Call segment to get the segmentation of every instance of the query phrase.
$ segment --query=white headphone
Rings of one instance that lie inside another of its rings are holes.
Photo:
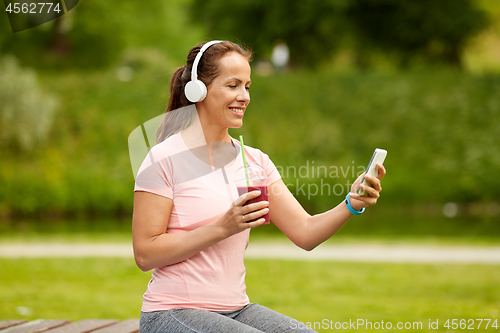
[[[204,52],[211,46],[222,41],[211,41],[204,44],[197,55],[193,63],[191,74],[191,80],[185,86],[184,92],[186,97],[189,101],[194,103],[199,102],[204,100],[207,94],[207,89],[205,85],[202,81],[198,80],[197,69],[198,64]]]

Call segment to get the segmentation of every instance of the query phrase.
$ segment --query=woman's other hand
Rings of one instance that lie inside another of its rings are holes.
[[[232,202],[230,209],[216,223],[225,230],[226,237],[228,237],[249,228],[253,228],[262,225],[266,220],[262,217],[269,212],[269,201],[262,201],[245,205],[246,202],[259,196],[262,192],[258,191],[253,191],[244,194],[237,198],[233,204]]]

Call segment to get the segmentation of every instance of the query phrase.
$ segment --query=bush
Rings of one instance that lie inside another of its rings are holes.
[[[360,168],[365,167],[375,147],[388,149],[386,164],[389,174],[384,180],[384,200],[379,204],[400,205],[429,203],[494,201],[499,197],[500,178],[495,174],[500,167],[500,156],[494,153],[494,147],[500,146],[500,76],[476,76],[449,70],[384,73],[341,73],[324,70],[315,72],[293,72],[268,77],[252,76],[251,101],[241,129],[229,131],[234,138],[244,134],[245,143],[266,152],[276,165],[283,169],[285,183],[295,184],[290,188],[310,213],[321,212],[342,200],[346,190],[340,195],[324,195],[307,193],[309,184],[313,191],[326,183],[340,192],[341,186],[354,179]],[[0,151],[0,185],[0,214],[39,214],[45,212],[100,215],[131,214],[134,179],[128,154],[127,137],[137,126],[163,113],[167,101],[168,74],[159,69],[145,67],[134,72],[132,81],[122,82],[116,78],[116,69],[84,76],[73,73],[44,78],[44,85],[60,95],[62,110],[54,120],[55,128],[45,148],[17,156],[11,152]],[[338,175],[312,174],[313,166],[338,167]],[[292,169],[298,171],[310,171],[306,178],[294,175]],[[296,180],[305,185],[302,192],[297,187]]]
[[[460,65],[462,51],[466,41],[488,25],[485,12],[477,8],[473,0],[343,0],[275,1],[259,0],[236,2],[229,0],[194,0],[191,6],[191,15],[193,23],[202,23],[210,35],[215,39],[226,38],[232,40],[240,40],[251,44],[259,57],[268,57],[274,44],[283,40],[290,48],[290,56],[293,65],[315,67],[328,60],[340,50],[355,47],[358,65],[370,65],[368,59],[375,49],[395,58],[402,64],[406,64],[415,59],[430,63],[440,62],[450,64]]]
[[[47,138],[52,122],[57,102],[56,98],[52,95],[43,92],[38,83],[34,71],[30,69],[24,69],[19,66],[16,59],[11,56],[7,56],[0,60],[0,145],[19,148],[25,151],[32,150],[37,143],[41,143]]]
[[[236,2],[229,0],[216,0],[212,1],[194,0],[191,6],[191,17],[194,24],[201,22],[209,34],[215,39],[239,40],[250,45],[258,57],[270,57],[273,45],[280,41],[284,41],[289,46],[292,64],[300,66],[315,66],[330,58],[340,45],[346,30],[346,20],[345,15],[346,1],[326,0],[293,1],[281,0],[268,1],[264,0],[259,0]]]
[[[357,73],[341,74],[329,71],[296,73],[266,78],[254,77],[252,85],[252,100],[242,128],[231,133],[244,135],[246,143],[259,147],[269,155],[277,165],[299,167],[308,164],[344,167],[366,165],[375,147],[388,149],[386,164],[389,174],[384,181],[384,197],[399,203],[456,201],[465,202],[496,200],[499,194],[500,178],[496,174],[500,166],[500,156],[491,149],[500,146],[500,76],[474,76],[450,70],[434,70],[396,73]],[[338,198],[317,195],[311,199],[301,198],[314,212],[326,209]],[[349,174],[345,177],[322,179],[333,183],[343,183],[354,178]],[[321,177],[310,177],[300,181],[321,183]]]

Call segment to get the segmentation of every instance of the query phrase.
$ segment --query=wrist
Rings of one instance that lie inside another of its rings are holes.
[[[365,210],[364,206],[358,209],[358,207],[352,205],[350,198],[350,192],[346,195],[345,202],[346,206],[350,212],[354,215],[358,215],[362,214]]]
[[[223,220],[224,216],[223,217],[198,229],[202,229],[204,234],[208,233],[212,234],[213,239],[216,243],[217,242],[221,241],[231,236],[232,236],[231,230],[225,225]],[[207,228],[204,230],[205,226]]]

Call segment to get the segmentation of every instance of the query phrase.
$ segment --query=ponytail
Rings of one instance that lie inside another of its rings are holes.
[[[191,117],[187,117],[180,112],[169,112],[193,104],[188,101],[184,93],[184,87],[188,80],[185,79],[186,75],[186,66],[180,66],[174,73],[170,81],[170,96],[169,101],[165,115],[156,133],[156,140],[158,144],[170,136],[187,127],[191,121]]]
[[[167,112],[192,104],[187,99],[184,93],[184,88],[185,84],[189,81],[189,73],[186,73],[186,65],[185,65],[178,68],[174,73],[171,79],[170,84],[170,96],[169,101],[166,112]]]

